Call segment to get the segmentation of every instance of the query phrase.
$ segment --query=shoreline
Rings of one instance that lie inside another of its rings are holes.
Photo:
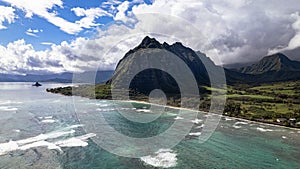
[[[154,105],[156,105],[170,108],[174,109],[183,110],[191,111],[200,112],[207,114],[211,114],[221,116],[221,118],[230,118],[230,119],[242,121],[252,123],[262,124],[274,127],[281,127],[286,129],[290,129],[300,131],[300,128],[290,127],[285,126],[281,125],[272,124],[270,123],[251,120],[236,117],[226,116],[221,114],[221,115],[213,113],[203,111],[199,110],[195,110],[191,109],[178,107],[172,106],[166,106],[157,104],[153,104]],[[129,102],[145,104],[152,104],[148,102],[143,101],[139,101],[133,100],[132,101],[126,100],[116,100],[118,101],[125,102]],[[94,99],[97,100],[106,100],[104,99]],[[109,100],[107,101],[111,101],[113,100]]]
[[[242,121],[252,123],[261,124],[274,127],[279,127],[283,128],[288,129],[299,131],[300,131],[300,128],[284,126],[282,125],[278,125],[270,123],[259,121],[252,120],[240,118],[238,117],[234,117],[228,116],[221,114],[217,114],[204,111],[198,110],[194,110],[192,109],[179,107],[167,105],[162,105],[148,102],[139,100],[118,100],[106,99],[102,99],[90,98],[81,96],[71,95],[72,96],[80,97],[85,98],[96,100],[111,101],[115,101],[131,103],[136,103],[161,106],[173,109],[182,110],[193,111],[197,112],[201,112],[205,114],[211,114],[220,116],[220,120],[222,118],[230,118],[230,119]],[[54,93],[52,94],[57,94],[55,93]],[[67,96],[66,94],[65,96]]]
[[[257,121],[254,121],[246,119],[235,117],[226,116],[222,115],[222,117],[223,117],[227,118],[226,117],[230,118],[234,120],[244,121],[245,122],[254,123],[261,124],[274,127],[280,127],[282,128],[295,130],[300,131],[300,128],[290,127],[285,126],[281,125],[278,125],[270,123]]]

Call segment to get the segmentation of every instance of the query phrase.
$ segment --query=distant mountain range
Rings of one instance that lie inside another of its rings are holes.
[[[288,58],[288,57],[281,53],[279,53],[272,55],[263,57],[260,61],[249,66],[247,66],[237,69],[228,70],[230,75],[228,76],[235,77],[237,81],[239,79],[249,83],[263,83],[274,82],[287,81],[300,80],[300,62],[298,61],[293,61]]]
[[[270,72],[277,72],[281,71],[290,72],[296,72],[300,71],[300,62],[290,60],[288,57],[281,53],[278,53],[270,56],[266,56],[257,63],[253,64],[250,66],[243,67],[238,69],[239,72],[247,74],[262,74]]]
[[[24,75],[22,75],[0,74],[0,82],[49,82],[67,83],[71,83],[73,80],[73,73],[69,72],[65,72],[65,73],[56,74],[38,75],[29,74],[22,76]],[[113,73],[113,71],[98,71],[95,78],[95,72],[85,72],[76,74],[76,83],[84,83],[88,81],[90,82],[90,80],[86,78],[94,78],[96,84],[102,83],[107,81],[111,76]]]

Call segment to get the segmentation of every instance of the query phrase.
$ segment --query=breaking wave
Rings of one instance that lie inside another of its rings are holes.
[[[83,126],[81,125],[74,125],[62,129],[60,130],[44,134],[42,134],[32,137],[25,139],[15,141],[11,140],[9,142],[5,143],[0,143],[0,155],[5,155],[11,152],[18,150],[25,150],[38,147],[46,147],[51,150],[56,150],[60,152],[63,152],[61,148],[64,147],[84,147],[88,145],[87,141],[88,139],[96,136],[96,134],[92,133],[87,134],[80,136],[67,138],[67,139],[61,137],[69,136],[77,132],[73,129]],[[56,141],[49,141],[52,139],[56,139]],[[58,139],[61,138],[60,140]]]
[[[266,129],[258,127],[256,128],[258,131],[265,132],[270,132],[274,130],[268,129]]]
[[[151,155],[139,158],[143,161],[143,162],[154,167],[158,167],[165,168],[175,167],[177,164],[177,154],[172,151],[174,150],[168,149],[161,149],[155,153],[153,154],[155,155]]]

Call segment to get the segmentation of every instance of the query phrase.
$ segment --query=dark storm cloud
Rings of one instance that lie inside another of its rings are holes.
[[[297,60],[300,61],[300,47],[297,48],[293,50],[288,50],[281,52],[287,55],[288,57],[289,55],[289,58],[293,60]]]
[[[231,57],[222,56],[222,61],[225,63],[236,63],[251,62],[259,60],[260,58],[269,54],[269,50],[277,48],[281,46],[287,46],[290,40],[294,37],[297,32],[291,25],[295,22],[290,16],[297,11],[295,5],[300,6],[300,1],[291,3],[282,1],[261,1],[253,1],[244,6],[233,11],[234,15],[233,19],[226,21],[229,27],[228,34],[219,36],[220,38],[215,39],[213,43],[216,48],[221,52],[226,53],[232,52]],[[294,52],[285,52],[290,54]]]

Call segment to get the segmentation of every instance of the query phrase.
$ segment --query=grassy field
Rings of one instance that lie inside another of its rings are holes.
[[[227,102],[224,114],[235,117],[245,118],[251,120],[263,121],[268,122],[276,123],[277,119],[282,118],[287,119],[287,122],[282,122],[281,125],[297,127],[295,122],[289,122],[289,119],[296,119],[296,122],[300,122],[300,81],[295,82],[286,82],[269,84],[265,84],[257,86],[242,85],[234,86],[227,86]],[[207,87],[206,90],[216,91],[220,90]]]
[[[259,90],[259,91],[271,94],[282,94],[291,96],[298,95],[300,94],[300,83],[299,81],[297,82],[287,82],[271,84],[267,84],[250,88],[252,90]]]

